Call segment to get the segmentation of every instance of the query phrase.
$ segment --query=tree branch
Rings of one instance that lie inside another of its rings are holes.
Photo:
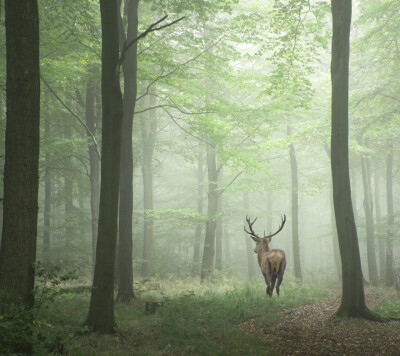
[[[117,64],[116,73],[119,78],[120,68],[122,64],[125,59],[127,51],[132,45],[141,39],[145,37],[151,32],[157,31],[165,28],[177,23],[178,22],[185,18],[185,16],[159,27],[154,27],[164,21],[168,16],[167,14],[149,26],[145,31],[140,34],[134,39],[127,43],[126,40],[123,46],[119,60]]]
[[[91,138],[95,147],[96,152],[100,160],[101,160],[101,156],[98,147],[97,141],[95,137],[91,131],[89,129],[83,120],[66,105],[53,89],[44,78],[43,76],[40,76],[41,79],[46,86],[55,97],[60,104],[77,119],[80,123],[85,129],[87,133]]]

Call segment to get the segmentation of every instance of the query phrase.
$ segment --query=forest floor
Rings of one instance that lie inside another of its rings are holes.
[[[243,331],[257,334],[259,338],[269,344],[278,355],[387,355],[400,355],[400,321],[391,321],[383,323],[353,318],[343,320],[332,316],[340,304],[341,298],[339,288],[332,288],[336,296],[316,303],[284,310],[279,313],[275,322],[267,325],[259,322],[257,316],[250,318],[239,325]],[[385,293],[378,293],[366,289],[366,303],[373,309],[389,296]]]

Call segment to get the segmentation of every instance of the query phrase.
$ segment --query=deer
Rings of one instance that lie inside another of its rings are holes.
[[[281,223],[277,231],[266,236],[264,230],[264,235],[261,239],[253,230],[253,224],[257,221],[257,216],[251,223],[250,217],[246,216],[246,220],[250,231],[247,230],[245,225],[244,228],[245,232],[256,242],[256,246],[253,252],[257,253],[258,263],[265,280],[267,286],[266,293],[269,298],[272,298],[273,291],[277,279],[276,290],[277,295],[279,298],[279,292],[286,266],[286,259],[285,252],[280,249],[274,249],[270,250],[269,245],[271,238],[279,233],[284,227],[286,220],[286,215],[283,215]]]

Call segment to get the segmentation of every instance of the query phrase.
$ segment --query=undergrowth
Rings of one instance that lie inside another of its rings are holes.
[[[281,291],[281,297],[266,298],[264,285],[260,282],[247,282],[221,279],[216,283],[208,285],[201,285],[196,281],[171,280],[158,282],[146,280],[136,284],[137,299],[128,304],[115,304],[115,316],[119,332],[114,335],[104,335],[92,334],[67,338],[64,348],[72,355],[220,355],[267,354],[269,347],[254,334],[242,332],[238,325],[246,319],[255,317],[264,323],[272,323],[280,310],[307,303],[312,303],[329,296],[326,286],[317,285],[299,284],[293,281],[287,281]],[[53,306],[53,310],[48,310],[41,317],[54,323],[62,323],[67,313],[70,325],[79,325],[86,315],[88,295],[70,296],[63,294]],[[145,302],[158,302],[159,306],[154,315],[146,315],[145,310]]]

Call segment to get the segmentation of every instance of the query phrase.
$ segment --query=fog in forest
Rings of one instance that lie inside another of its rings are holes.
[[[107,333],[119,325],[129,335],[124,347],[93,346],[69,336],[60,336],[63,349],[49,336],[59,353],[98,352],[100,347],[122,354],[247,354],[264,354],[247,340],[233,347],[234,331],[222,341],[210,342],[207,335],[221,335],[200,325],[219,325],[216,320],[192,314],[194,309],[215,312],[235,300],[241,305],[237,318],[219,317],[242,329],[263,327],[255,316],[333,298],[339,298],[330,314],[335,312],[349,285],[364,298],[364,288],[373,288],[375,295],[391,295],[391,307],[377,307],[372,311],[388,317],[400,317],[399,167],[400,2],[391,0],[356,0],[352,3],[332,0],[345,17],[351,14],[349,72],[341,67],[346,60],[346,33],[341,32],[336,54],[332,34],[335,27],[330,1],[302,0],[279,0],[168,1],[151,0],[83,1],[37,0],[40,97],[39,155],[27,147],[35,129],[24,129],[23,121],[9,130],[12,115],[34,89],[13,95],[11,65],[30,58],[31,39],[12,57],[11,41],[24,37],[11,37],[16,14],[22,9],[1,1],[0,104],[0,164],[5,183],[0,185],[2,237],[0,259],[0,275],[7,276],[13,255],[29,269],[35,262],[35,297],[15,293],[38,310],[39,320],[65,330],[67,324],[79,328],[88,313],[84,326]],[[37,203],[24,203],[16,210],[5,202],[26,194],[23,190],[7,190],[14,180],[16,186],[37,187]],[[38,205],[36,224],[26,233],[37,248],[24,246],[28,236],[14,227],[24,224],[25,210],[34,211]],[[175,331],[171,338],[157,328],[157,352],[148,340],[155,316]],[[283,250],[262,265],[261,238],[270,236],[269,248]],[[36,185],[22,156],[38,162],[38,181]],[[346,315],[374,319],[366,308],[356,311],[351,303]],[[20,178],[7,178],[7,159],[16,163]],[[278,274],[272,271],[272,291],[277,277],[278,287],[268,299],[270,265],[276,263]],[[27,142],[25,153],[14,153],[7,143]],[[72,303],[70,320],[61,312],[63,303]],[[59,311],[59,318],[41,308],[42,304]],[[346,186],[349,176],[351,195],[339,195]],[[132,324],[123,321],[125,313],[134,313]],[[334,121],[341,125],[336,137],[331,130]],[[7,288],[7,277],[0,277],[0,288]],[[295,349],[276,349],[279,354],[290,354]],[[33,350],[51,349],[33,342]],[[199,346],[190,338],[202,340],[209,346]],[[337,186],[332,185],[332,169],[336,172]],[[9,244],[5,239],[10,236],[22,236]],[[358,250],[362,273],[357,272]],[[349,138],[345,148],[339,140]],[[337,351],[352,354],[352,348]]]

